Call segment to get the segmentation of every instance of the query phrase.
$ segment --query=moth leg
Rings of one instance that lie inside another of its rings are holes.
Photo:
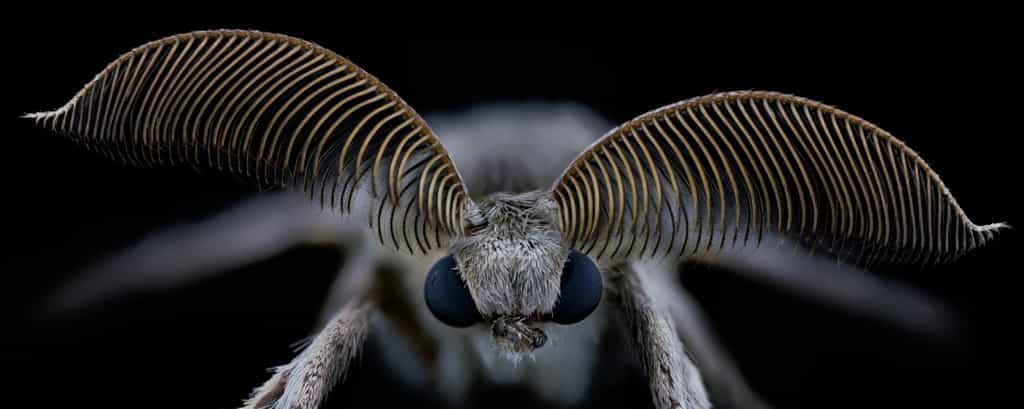
[[[43,300],[42,307],[45,313],[59,314],[82,310],[112,299],[134,293],[147,292],[187,285],[274,255],[305,242],[331,242],[352,229],[343,224],[336,215],[321,212],[295,193],[278,193],[261,195],[245,201],[204,220],[163,229],[77,272],[74,278]]]
[[[646,373],[655,406],[660,409],[679,408],[686,409],[709,408],[710,403],[697,368],[690,359],[679,337],[665,297],[644,274],[639,274],[630,264],[620,268],[621,272],[608,272],[612,295],[626,318],[634,348]]]
[[[378,312],[371,321],[371,333],[369,342],[379,346],[382,362],[401,383],[413,389],[422,389],[429,379],[428,365],[425,359],[426,351],[436,347],[426,336],[416,315],[417,302],[422,303],[422,299],[411,297],[403,278],[416,268],[399,255],[393,254],[379,245],[374,237],[360,229],[358,235],[353,235],[343,243],[347,249],[345,262],[331,286],[318,320],[318,326],[326,325],[335,313],[352,299],[358,297],[365,288],[373,283],[375,300],[381,305]]]
[[[330,322],[336,312],[353,299],[362,295],[370,287],[378,268],[385,262],[385,257],[380,248],[373,239],[364,234],[358,234],[353,236],[351,240],[345,240],[338,244],[347,249],[344,262],[340,268],[331,286],[317,321],[317,326],[323,326]]]
[[[380,256],[371,242],[363,240],[362,245],[350,249],[329,294],[327,304],[339,305],[322,324],[322,328],[305,349],[288,364],[275,368],[273,377],[254,391],[251,398],[245,402],[245,409],[316,409],[332,387],[347,372],[349,363],[359,352],[369,333],[371,315],[378,310],[378,299],[375,291],[377,283],[376,279]]]
[[[870,273],[847,264],[821,253],[811,254],[790,241],[780,238],[774,238],[755,249],[726,250],[707,263],[725,267],[739,275],[758,281],[822,304],[837,307],[850,313],[889,324],[917,335],[938,338],[948,337],[956,331],[956,318],[942,302],[910,286],[876,277]]]
[[[635,265],[636,270],[650,280],[659,293],[664,293],[664,299],[681,337],[689,349],[712,393],[713,400],[731,408],[769,408],[747,383],[729,353],[721,344],[708,324],[706,316],[697,301],[682,285],[675,270],[651,263]]]
[[[350,362],[358,355],[369,331],[369,320],[376,307],[375,303],[367,298],[352,299],[336,314],[332,320],[292,362],[276,368],[271,378],[253,392],[252,396],[244,404],[244,409],[317,409],[336,382],[342,379],[348,370]]]

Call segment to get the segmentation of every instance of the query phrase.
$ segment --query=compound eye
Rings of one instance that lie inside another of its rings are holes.
[[[571,251],[562,273],[559,298],[552,312],[551,320],[560,324],[572,324],[583,320],[595,310],[601,299],[603,291],[603,287],[600,273],[596,265],[585,255],[576,251]]]
[[[482,321],[482,318],[468,289],[457,269],[456,263],[453,257],[449,255],[437,261],[429,271],[425,284],[424,293],[427,307],[438,320],[447,325],[460,328],[467,327]]]

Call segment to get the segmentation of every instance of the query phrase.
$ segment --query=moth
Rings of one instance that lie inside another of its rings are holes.
[[[324,328],[292,362],[282,366],[244,403],[247,408],[316,408],[344,373],[372,329],[399,338],[427,339],[428,348],[407,356],[433,357],[444,365],[461,365],[445,356],[472,350],[486,373],[497,382],[524,383],[553,402],[573,405],[585,392],[601,333],[617,318],[649,382],[655,407],[707,408],[712,404],[704,385],[739,407],[763,406],[701,324],[698,308],[674,280],[669,263],[685,260],[731,263],[754,260],[779,263],[820,256],[777,249],[804,248],[862,265],[947,263],[991,240],[1006,224],[975,225],[965,214],[934,171],[912,150],[880,127],[833,107],[793,95],[762,91],[723,92],[690,99],[650,111],[597,137],[560,141],[559,127],[549,126],[532,139],[472,128],[460,144],[504,143],[489,160],[474,162],[474,173],[511,167],[504,162],[520,143],[534,148],[530,157],[514,158],[523,179],[463,175],[446,146],[425,120],[383,83],[341,56],[312,43],[288,36],[252,31],[222,30],[185,33],[144,44],[113,61],[60,109],[25,116],[101,155],[135,166],[175,165],[208,168],[234,174],[261,184],[291,189],[324,208],[331,218],[347,213],[354,222],[336,223],[295,209],[290,195],[274,206],[293,226],[307,234],[358,244],[339,277]],[[446,395],[458,397],[465,393],[467,366],[436,369]],[[844,298],[842,289],[801,283],[806,277],[778,279],[809,292]],[[877,283],[877,294],[913,299],[914,294]],[[569,149],[578,151],[562,164],[545,163]],[[375,273],[385,263],[409,274]],[[466,179],[485,180],[476,193]],[[392,324],[371,324],[384,315]],[[492,135],[476,141],[472,132]]]

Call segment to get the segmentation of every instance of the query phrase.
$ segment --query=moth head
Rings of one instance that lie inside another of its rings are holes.
[[[573,324],[586,318],[599,304],[603,288],[599,271],[592,261],[583,254],[573,250],[565,243],[557,221],[557,204],[544,193],[535,192],[518,195],[495,194],[480,202],[468,212],[465,222],[466,234],[453,244],[451,254],[436,262],[429,273],[425,287],[425,295],[428,307],[439,320],[451,326],[462,327],[488,325],[499,349],[514,354],[527,353],[543,346],[548,339],[543,327],[550,324]]]

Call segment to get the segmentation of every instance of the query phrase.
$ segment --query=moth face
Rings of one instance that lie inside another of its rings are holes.
[[[464,327],[480,323],[489,325],[498,347],[506,352],[517,353],[529,352],[544,345],[548,338],[542,328],[547,323],[571,324],[580,321],[596,308],[602,293],[601,277],[595,265],[583,254],[573,251],[564,244],[557,220],[557,204],[542,192],[534,192],[519,195],[495,194],[482,201],[469,212],[466,222],[467,235],[452,245],[451,254],[436,263],[428,276],[425,293],[428,306],[437,318],[448,325]]]

